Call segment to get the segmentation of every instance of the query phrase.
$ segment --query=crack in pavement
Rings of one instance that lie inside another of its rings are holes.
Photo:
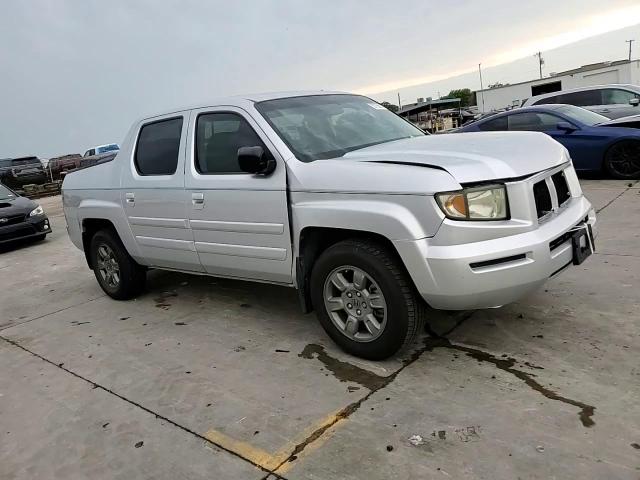
[[[269,474],[274,472],[233,451],[211,440],[189,428],[154,411],[104,386],[94,382],[83,376],[63,366],[63,364],[58,364],[10,339],[0,335],[0,339],[28,353],[53,366],[66,372],[71,375],[88,383],[95,389],[100,389],[152,415],[156,418],[164,421],[183,431],[188,433],[207,443],[240,459],[249,463],[267,474],[265,478],[269,478]],[[283,477],[278,476],[274,477],[279,480],[287,480]]]
[[[599,252],[597,251],[592,253],[595,255],[615,256],[627,257],[638,258],[640,258],[640,255],[627,254],[619,253],[611,253]]]
[[[512,367],[518,362],[514,358],[508,357],[498,357],[488,352],[482,350],[453,343],[443,335],[441,335],[429,328],[427,323],[427,331],[431,336],[424,341],[428,351],[431,351],[436,348],[445,348],[462,352],[480,362],[491,363],[497,368],[513,375],[524,382],[527,386],[549,399],[577,407],[580,409],[578,416],[583,426],[588,428],[595,425],[593,418],[596,407],[561,395],[554,391],[544,386],[534,379],[535,375]],[[445,334],[448,334],[473,315],[474,312],[471,312],[451,330]],[[527,365],[531,368],[539,368],[531,365]]]
[[[624,194],[631,189],[635,185],[639,182],[637,181],[633,182],[635,183],[630,183],[625,189],[614,198],[602,207],[601,208],[596,210],[596,213],[599,213],[605,209],[613,203]]]
[[[308,344],[298,356],[302,358],[311,359],[315,358],[322,362],[327,369],[332,372],[337,379],[344,382],[350,381],[369,388],[370,392],[360,399],[348,405],[337,413],[331,422],[326,423],[317,429],[301,442],[297,444],[291,454],[273,470],[276,472],[284,465],[297,459],[298,455],[309,445],[319,438],[329,429],[341,421],[346,419],[360,408],[373,394],[389,385],[407,367],[419,359],[424,352],[432,350],[432,345],[428,344],[426,340],[423,345],[412,352],[403,362],[400,368],[388,376],[382,376],[360,367],[334,358],[327,354],[322,345]],[[473,315],[474,311],[464,312],[455,325],[445,333],[449,334],[458,328]],[[440,337],[432,331],[426,322],[425,327],[428,334]]]
[[[24,321],[16,323],[10,324],[0,325],[0,332],[20,325],[24,325],[33,321],[41,319],[48,316],[56,314],[69,309],[87,304],[106,296],[106,293],[79,303],[62,308],[52,312],[46,313]]]
[[[295,461],[300,453],[308,446],[322,436],[327,430],[356,412],[373,394],[391,384],[403,370],[421,357],[423,353],[432,351],[437,348],[444,348],[462,352],[478,361],[492,364],[497,368],[510,374],[522,381],[533,390],[551,400],[557,401],[580,408],[578,415],[583,426],[588,428],[596,424],[593,419],[596,407],[561,395],[542,385],[534,379],[535,375],[515,368],[515,364],[519,363],[516,359],[509,357],[498,357],[482,350],[453,343],[443,335],[449,335],[472,317],[475,311],[464,312],[455,325],[441,335],[431,329],[428,323],[424,326],[429,336],[424,341],[423,345],[415,350],[409,357],[404,360],[402,366],[390,375],[385,377],[347,362],[343,362],[328,355],[322,345],[308,344],[298,356],[302,358],[311,359],[316,358],[341,381],[345,382],[349,381],[358,383],[370,389],[369,393],[360,399],[350,404],[337,413],[332,421],[324,424],[295,446],[292,454],[273,470],[276,472],[285,464]],[[521,362],[531,368],[543,369],[525,362]]]

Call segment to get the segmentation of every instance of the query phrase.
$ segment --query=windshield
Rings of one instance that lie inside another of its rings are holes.
[[[0,184],[0,201],[14,199],[16,196],[13,192],[6,187],[4,185]]]
[[[571,105],[560,105],[554,110],[569,117],[570,118],[588,126],[592,126],[609,120],[607,117],[585,109]]]
[[[316,160],[340,157],[351,151],[373,145],[406,138],[426,135],[421,130],[404,120],[381,105],[365,97],[352,95],[315,95],[313,96],[294,97],[265,101],[255,104],[258,110],[292,151],[299,160],[308,162]]]

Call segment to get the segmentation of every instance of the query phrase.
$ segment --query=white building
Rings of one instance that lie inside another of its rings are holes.
[[[476,91],[476,100],[480,111],[489,112],[495,110],[501,110],[520,106],[524,100],[533,96],[577,87],[619,83],[640,85],[640,60],[605,62],[587,65],[560,73],[552,73],[549,77],[540,79],[481,90]]]

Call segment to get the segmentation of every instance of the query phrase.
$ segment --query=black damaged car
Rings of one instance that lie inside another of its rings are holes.
[[[41,206],[37,203],[25,197],[21,197],[4,185],[0,184],[0,245],[16,240],[25,239],[30,239],[43,240],[51,230],[50,223]]]

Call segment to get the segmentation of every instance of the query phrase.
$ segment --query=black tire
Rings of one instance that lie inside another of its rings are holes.
[[[91,238],[90,255],[91,265],[97,280],[104,292],[111,297],[117,300],[125,300],[133,298],[142,292],[144,288],[146,280],[146,270],[135,262],[128,253],[118,236],[112,230],[100,230]],[[100,263],[99,252],[103,248],[113,253],[112,257],[118,270],[118,281],[109,282],[99,267]]]
[[[604,167],[608,174],[613,178],[627,180],[640,179],[640,141],[634,140],[621,140],[610,147],[605,154]]]
[[[409,276],[396,254],[377,242],[353,239],[340,242],[330,247],[321,254],[313,268],[310,285],[312,302],[321,325],[332,339],[346,352],[359,357],[372,360],[381,360],[389,357],[412,343],[424,325],[425,304],[417,293]],[[324,300],[326,283],[331,275],[342,266],[352,266],[364,272],[377,283],[386,302],[386,324],[377,338],[369,341],[357,341],[349,337],[339,329],[329,315]]]

